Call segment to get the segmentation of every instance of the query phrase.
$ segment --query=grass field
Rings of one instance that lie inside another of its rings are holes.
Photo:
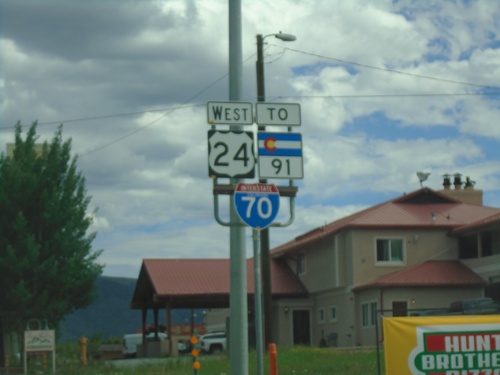
[[[278,365],[279,375],[377,375],[377,350],[371,349],[343,350],[328,348],[293,347],[295,348],[278,348]],[[176,358],[158,359],[142,363],[138,360],[105,361],[95,360],[88,361],[87,365],[81,365],[78,359],[79,355],[77,346],[65,344],[58,349],[56,374],[61,375],[189,375],[194,374],[192,366],[192,359],[189,355]],[[229,360],[226,355],[214,356],[199,356],[201,366],[198,375],[229,375]],[[249,375],[257,375],[257,368],[255,352],[250,352],[249,359]],[[264,361],[264,373],[269,375],[269,363],[267,355]],[[51,374],[51,367],[50,362],[46,374]]]

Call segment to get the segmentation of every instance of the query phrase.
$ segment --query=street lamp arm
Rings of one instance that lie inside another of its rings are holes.
[[[280,31],[279,33],[275,33],[266,35],[258,34],[257,37],[257,59],[256,63],[257,83],[257,101],[261,102],[265,102],[265,94],[264,71],[264,56],[263,49],[264,39],[271,36],[274,36],[279,39],[286,42],[293,41],[297,39],[295,35],[283,33]]]
[[[280,30],[280,33],[276,34],[274,34],[276,38],[277,38],[283,41],[294,41],[297,39],[295,35],[291,34],[287,34],[283,33]]]

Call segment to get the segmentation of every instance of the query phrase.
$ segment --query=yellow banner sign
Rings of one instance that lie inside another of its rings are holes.
[[[462,315],[454,316],[411,317],[384,318],[383,323],[386,375],[500,375],[500,315]]]

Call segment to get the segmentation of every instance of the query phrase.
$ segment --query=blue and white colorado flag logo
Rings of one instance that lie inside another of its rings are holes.
[[[302,157],[302,141],[300,133],[271,133],[266,132],[262,133],[258,133],[258,154],[261,156],[279,156]]]

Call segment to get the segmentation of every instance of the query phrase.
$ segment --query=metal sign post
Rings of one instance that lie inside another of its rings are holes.
[[[235,199],[230,199],[229,208],[229,222],[224,222],[219,215],[219,207],[218,194],[233,194],[235,186],[240,183],[240,178],[253,178],[255,159],[248,148],[250,143],[244,136],[236,141],[232,135],[215,134],[215,124],[227,124],[231,133],[242,133],[242,126],[254,124],[253,110],[251,103],[241,103],[242,66],[241,19],[241,0],[230,0],[229,5],[229,102],[207,102],[207,117],[214,133],[209,133],[209,138],[216,137],[209,144],[209,174],[213,181],[214,203],[214,217],[219,224],[230,227],[230,316],[229,345],[230,349],[230,375],[248,375],[248,318],[246,272],[245,225],[237,212],[237,204]],[[284,104],[262,106],[262,121],[280,125],[300,125],[300,106]],[[279,194],[276,205],[274,196],[260,197],[261,205],[257,215],[261,219],[269,219],[279,206]],[[283,224],[277,223],[271,224],[275,217],[266,225],[277,226],[288,226],[294,221],[294,201],[296,190],[291,180],[288,187],[278,187],[279,191],[286,190],[290,199],[290,220]],[[229,185],[222,186],[217,183],[218,176],[229,178]],[[280,34],[282,40],[292,40],[290,35]],[[258,263],[259,258],[253,260]],[[260,292],[256,299],[260,299]],[[255,277],[260,279],[260,275]]]
[[[248,375],[248,318],[246,272],[245,228],[234,224],[230,229],[230,323],[229,344],[231,349],[230,356],[230,374]],[[241,100],[242,86],[242,72],[243,64],[242,60],[241,15],[241,0],[230,0],[229,5],[229,98],[232,102]],[[233,200],[231,200],[229,210],[230,222],[241,222],[238,217]],[[241,130],[241,125],[231,125],[229,130],[236,131]],[[239,183],[237,179],[233,178],[229,181],[233,184]]]
[[[31,319],[28,323],[27,328],[24,333],[24,374],[27,375],[28,371],[27,364],[27,359],[28,353],[43,353],[52,352],[52,373],[56,374],[56,367],[55,330],[43,329],[41,329],[41,322],[37,319]],[[30,323],[33,321],[38,323],[38,329],[34,330],[30,330]]]
[[[254,270],[254,299],[255,311],[254,311],[256,342],[257,366],[257,375],[264,375],[263,356],[264,358],[263,339],[263,330],[262,307],[261,284],[261,272],[259,250],[259,246],[260,230],[254,228],[252,232],[253,244]]]

